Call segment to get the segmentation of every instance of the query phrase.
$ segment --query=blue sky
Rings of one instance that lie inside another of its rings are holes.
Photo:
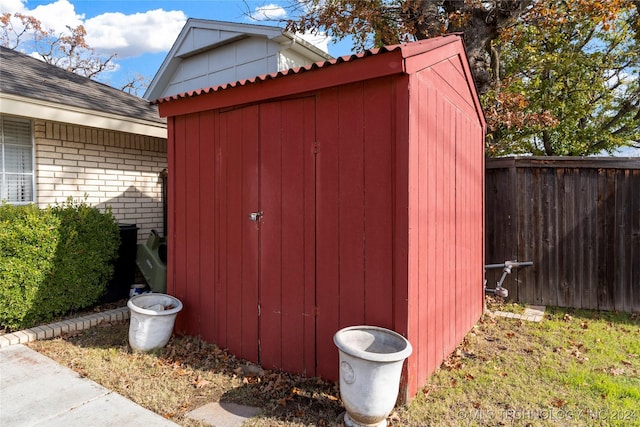
[[[249,18],[247,13],[268,18],[287,19],[287,13],[284,6],[296,0],[193,0],[171,1],[133,0],[128,1],[110,0],[1,0],[0,12],[13,14],[17,12],[33,16],[40,20],[46,29],[52,29],[58,34],[65,31],[67,26],[75,27],[82,24],[87,32],[86,38],[90,46],[103,55],[117,54],[116,70],[101,74],[101,80],[116,86],[139,74],[151,80],[154,76],[188,17],[226,21],[274,25],[274,21],[256,21]],[[334,56],[348,55],[351,51],[350,42],[344,41],[337,44],[328,43],[328,52]]]

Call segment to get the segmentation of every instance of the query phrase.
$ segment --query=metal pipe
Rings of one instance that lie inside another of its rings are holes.
[[[493,293],[499,296],[504,297],[508,297],[508,290],[502,287],[503,282],[508,274],[511,274],[512,268],[515,268],[534,265],[532,261],[523,261],[525,262],[511,261],[508,260],[501,264],[489,264],[485,265],[485,269],[492,269],[503,268],[503,273],[500,279],[497,283],[495,289],[491,289],[486,287],[486,279],[484,285],[484,289],[485,293]]]

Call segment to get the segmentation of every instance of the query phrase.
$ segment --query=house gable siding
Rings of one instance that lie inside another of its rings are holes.
[[[250,37],[207,51],[182,59],[180,65],[171,78],[162,96],[219,85],[267,73],[278,69],[278,65],[280,47],[279,43],[260,37]]]

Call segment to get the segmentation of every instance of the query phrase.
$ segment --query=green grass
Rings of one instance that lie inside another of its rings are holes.
[[[398,425],[473,426],[491,426],[495,425],[536,426],[640,426],[640,321],[637,315],[551,308],[547,310],[545,320],[539,323],[485,316],[474,328],[454,355],[431,378],[428,384],[409,407],[399,410],[396,416]]]

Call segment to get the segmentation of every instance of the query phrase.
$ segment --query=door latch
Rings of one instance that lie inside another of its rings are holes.
[[[260,217],[264,214],[263,213],[262,211],[258,212],[253,212],[249,214],[249,219],[252,221],[259,221]]]

